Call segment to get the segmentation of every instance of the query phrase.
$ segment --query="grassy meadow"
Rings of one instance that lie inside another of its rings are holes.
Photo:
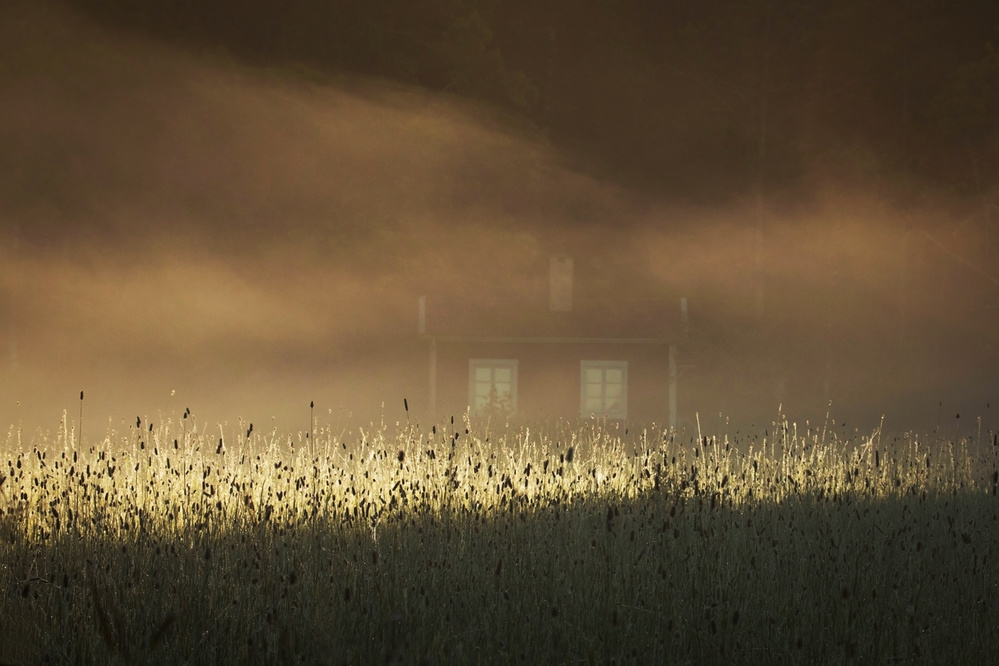
[[[991,435],[956,441],[836,435],[824,428],[799,430],[786,420],[751,435],[682,435],[654,428],[636,432],[594,421],[500,428],[465,418],[433,425],[378,425],[348,433],[322,426],[311,436],[197,424],[188,411],[152,424],[141,418],[79,446],[69,419],[50,437],[26,442],[15,428],[8,433],[0,462],[0,663],[358,664],[363,663],[988,663],[999,653],[999,508],[996,442]]]

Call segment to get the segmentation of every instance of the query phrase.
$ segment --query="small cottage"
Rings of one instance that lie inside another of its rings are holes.
[[[613,303],[574,294],[573,260],[559,255],[550,259],[548,290],[522,302],[440,299],[424,296],[419,301],[419,334],[428,347],[428,401],[431,412],[463,413],[467,409],[474,415],[516,420],[598,418],[631,422],[655,422],[676,427],[677,419],[678,343],[686,326],[686,301],[614,299]]]

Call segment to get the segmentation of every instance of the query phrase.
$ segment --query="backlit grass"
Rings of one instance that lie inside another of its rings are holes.
[[[64,427],[49,439],[23,443],[12,429],[0,461],[0,661],[10,663],[375,663],[612,663],[820,663],[908,661],[946,663],[990,662],[999,651],[997,454],[992,439],[957,442],[835,437],[821,430],[800,434],[786,422],[756,436],[685,438],[657,429],[628,432],[596,422],[505,429],[463,420],[430,426],[399,424],[345,434],[323,427],[311,438],[237,426],[235,433],[198,426],[185,414],[153,425],[140,418],[92,445],[75,446],[75,435]]]

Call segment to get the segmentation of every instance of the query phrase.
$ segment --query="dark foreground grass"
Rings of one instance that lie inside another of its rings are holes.
[[[992,456],[940,443],[929,455],[915,442],[830,442],[784,437],[779,446],[740,451],[714,440],[682,447],[659,432],[624,441],[597,426],[529,433],[439,435],[408,427],[342,444],[327,435],[322,454],[265,438],[225,448],[193,431],[175,445],[169,428],[76,454],[66,445],[13,454],[3,470],[4,514],[0,520],[0,660],[7,663],[829,663],[985,663],[999,653],[999,592],[995,559],[999,538]]]

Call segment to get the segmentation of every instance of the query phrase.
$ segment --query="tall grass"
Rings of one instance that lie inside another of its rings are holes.
[[[186,410],[182,418],[130,425],[82,451],[65,425],[51,438],[25,444],[11,431],[0,475],[0,661],[11,663],[272,663],[647,662],[823,663],[907,661],[969,663],[999,654],[997,453],[994,441],[924,442],[913,436],[882,442],[878,436],[843,439],[821,430],[800,434],[786,421],[758,436],[682,438],[657,428],[630,433],[598,422],[556,423],[536,428],[500,428],[459,420],[457,424],[374,426],[348,436],[325,425],[306,436],[261,432],[241,423],[232,434],[197,425]]]

